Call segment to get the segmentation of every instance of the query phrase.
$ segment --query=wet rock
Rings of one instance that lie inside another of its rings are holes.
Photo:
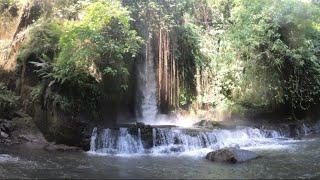
[[[13,130],[11,122],[7,120],[1,119],[0,120],[0,138],[5,139],[9,138],[11,134],[12,129]]]
[[[128,131],[131,135],[138,136],[138,132],[140,128],[140,130],[142,143],[144,147],[144,148],[148,149],[153,147],[153,127],[149,125],[145,125],[144,123],[137,122],[136,124],[130,127],[129,127]]]
[[[234,163],[245,162],[259,157],[258,156],[256,153],[247,150],[243,150],[235,148],[225,148],[215,151],[211,152],[206,155],[206,159],[210,160],[211,161],[216,161]]]
[[[90,139],[93,127],[92,128],[92,123],[88,120],[90,116],[86,113],[80,113],[72,114],[62,110],[59,106],[55,106],[53,101],[49,101],[44,106],[44,107],[40,104],[36,104],[33,106],[35,111],[34,116],[34,121],[37,126],[44,136],[46,140],[50,142],[54,142],[58,144],[64,144],[70,146],[82,147],[85,151],[90,149]]]
[[[170,148],[170,152],[183,152],[184,151],[184,147],[182,146],[174,146]]]
[[[0,131],[4,132],[8,134],[10,134],[10,133],[13,129],[12,123],[10,121],[2,119],[0,119]]]
[[[300,139],[301,138],[300,135],[299,128],[297,124],[290,124],[288,125],[289,129],[289,137],[296,139]]]
[[[195,127],[206,128],[211,129],[216,128],[222,126],[217,122],[209,120],[202,120],[192,125]]]
[[[78,147],[70,146],[63,145],[61,144],[57,144],[49,143],[45,145],[44,148],[47,151],[53,151],[68,152],[73,152],[82,151],[82,148]]]
[[[0,133],[0,137],[3,138],[8,138],[10,136],[8,134],[2,131]]]

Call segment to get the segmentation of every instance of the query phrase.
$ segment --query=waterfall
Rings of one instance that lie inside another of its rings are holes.
[[[91,136],[90,148],[90,152],[95,152],[96,149],[94,148],[96,148],[95,143],[97,139],[97,128],[94,128]]]
[[[151,44],[151,37],[148,37],[148,39],[143,57],[143,61],[138,67],[138,89],[141,95],[140,107],[141,121],[147,123],[153,122],[156,118],[157,113],[158,113],[156,96],[157,91],[155,67],[153,50]]]
[[[233,130],[226,130],[220,129],[209,131],[201,131],[192,129],[166,128],[153,128],[151,134],[150,140],[152,144],[149,148],[143,147],[143,141],[140,128],[136,135],[130,134],[127,128],[121,128],[118,130],[106,129],[99,131],[94,129],[91,141],[91,153],[106,154],[153,154],[157,155],[166,154],[181,153],[209,151],[219,149],[226,147],[240,147],[242,148],[259,146],[273,143],[277,140],[282,137],[280,132],[246,127],[239,127]]]
[[[98,132],[95,128],[91,139],[91,144],[90,151],[91,153],[106,154],[128,154],[139,153],[143,153],[144,149],[142,145],[141,138],[141,136],[136,137],[129,134],[127,128],[120,128],[119,130],[105,129],[100,132]]]

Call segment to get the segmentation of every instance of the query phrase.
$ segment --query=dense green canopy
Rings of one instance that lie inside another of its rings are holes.
[[[170,32],[170,41],[176,44],[172,50],[176,55],[174,59],[181,75],[179,91],[179,105],[192,104],[207,104],[211,108],[218,110],[225,109],[239,113],[249,109],[264,110],[274,110],[284,107],[293,115],[308,110],[320,101],[320,10],[319,3],[291,0],[188,0],[160,1],[152,0],[148,1],[74,0],[67,1],[55,1],[51,7],[51,16],[45,15],[30,29],[30,38],[20,56],[21,60],[30,60],[41,68],[36,70],[41,78],[53,81],[60,85],[60,94],[72,103],[79,102],[91,111],[95,109],[100,97],[118,100],[119,92],[127,92],[130,79],[134,73],[135,58],[139,51],[142,44],[146,42],[145,36],[139,37],[142,29],[147,27],[154,37],[162,28]],[[32,53],[36,59],[30,59]]]

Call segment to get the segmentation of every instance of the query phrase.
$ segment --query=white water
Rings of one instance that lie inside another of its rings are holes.
[[[14,162],[19,161],[19,158],[10,156],[11,155],[5,154],[0,154],[0,163],[7,162]]]
[[[148,42],[146,46],[146,50],[144,56],[145,56],[145,60],[138,68],[138,87],[140,92],[142,96],[140,107],[141,113],[141,121],[145,123],[150,123],[155,121],[158,112],[157,105],[156,95],[157,91],[156,78],[154,62],[154,58],[150,43],[150,36]]]
[[[204,131],[181,129],[158,129],[154,128],[152,131],[152,144],[151,148],[144,148],[140,130],[139,128],[137,136],[131,135],[126,128],[121,128],[118,130],[105,129],[99,132],[95,129],[93,132],[91,140],[91,148],[90,153],[105,155],[111,154],[122,155],[141,155],[145,154],[154,155],[158,155],[181,154],[186,155],[199,156],[210,151],[227,147],[238,147],[247,149],[254,148],[283,148],[286,146],[281,144],[281,141],[284,141],[282,134],[275,131],[269,131],[246,127],[239,127],[233,130],[224,130],[220,129],[209,131]]]
[[[94,152],[100,154],[126,154],[139,153],[143,153],[144,149],[142,145],[141,136],[140,132],[137,138],[129,134],[127,129],[125,128],[120,128],[119,131],[108,129],[104,129],[100,135],[98,137],[97,129],[95,128],[92,135],[91,139],[91,143],[90,152]]]

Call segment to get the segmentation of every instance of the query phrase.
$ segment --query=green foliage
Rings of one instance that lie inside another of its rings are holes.
[[[158,1],[154,0],[146,1],[141,1],[123,0],[123,4],[127,6],[131,11],[131,17],[133,17],[136,22],[135,24],[139,26],[138,28],[142,28],[141,31],[148,29],[151,33],[153,31],[157,31],[161,28],[169,29],[179,25],[182,19],[184,12],[190,11],[192,5],[191,0],[174,0]]]
[[[200,64],[204,63],[202,54],[200,51],[200,37],[198,32],[199,28],[193,24],[189,23],[176,29],[175,33],[180,35],[177,38],[177,42],[178,46],[177,51],[177,63],[180,70],[180,76],[185,78],[181,81],[179,104],[182,105],[192,104],[196,97],[196,82],[194,77],[196,73],[196,68],[200,66]]]
[[[34,102],[40,100],[40,99],[42,96],[45,89],[45,86],[42,84],[38,84],[37,86],[33,87],[31,92],[30,95],[31,97],[30,98],[31,102]]]
[[[297,1],[246,1],[238,0],[229,5],[230,9],[230,14],[228,21],[222,22],[225,24],[217,27],[213,25],[206,28],[205,34],[217,34],[216,38],[207,38],[199,44],[210,44],[202,47],[211,47],[209,48],[201,48],[201,52],[209,59],[209,65],[211,73],[214,77],[212,81],[214,89],[216,88],[224,97],[236,103],[248,108],[268,109],[278,107],[276,106],[285,105],[292,108],[292,112],[310,109],[313,104],[318,103],[320,82],[319,55],[319,36],[320,38],[319,23],[320,13],[319,8],[309,3],[305,3]],[[219,93],[215,94],[214,99],[219,99]]]
[[[54,13],[53,14],[58,17],[64,19],[73,20],[77,20],[79,15],[80,10],[83,8],[83,1],[79,0],[55,0],[54,6],[53,9]]]
[[[23,48],[20,54],[20,59],[25,60],[33,64],[38,75],[44,80],[53,82],[55,89],[50,96],[54,103],[65,110],[71,110],[76,112],[85,110],[96,117],[96,113],[100,102],[105,99],[111,102],[119,100],[121,96],[128,88],[129,79],[133,63],[133,58],[140,48],[141,39],[137,36],[135,31],[130,29],[130,20],[129,12],[118,2],[98,1],[96,2],[88,2],[80,13],[85,16],[80,20],[67,20],[43,21],[39,21],[30,31],[30,38]],[[71,5],[78,2],[74,1],[69,4]],[[35,88],[34,94],[38,94]]]
[[[28,41],[24,44],[19,54],[19,55],[18,59],[22,61],[28,60],[31,61],[38,61],[43,62],[48,61],[52,61],[58,52],[58,44],[60,37],[62,33],[62,27],[59,23],[58,21],[40,20],[38,22],[34,24],[32,28],[30,29],[28,37]],[[31,58],[33,59],[28,59]]]
[[[7,88],[4,83],[0,83],[0,117],[4,118],[8,118],[15,110],[17,110],[19,103],[19,97],[15,95],[15,93],[7,89]]]
[[[63,96],[57,93],[51,93],[51,96],[48,98],[53,101],[53,105],[56,106],[60,107],[62,110],[67,112],[71,110],[69,109],[82,110],[84,109],[75,109],[75,107],[77,107],[75,103],[77,103],[73,101],[74,99],[74,98],[67,96]]]
[[[170,51],[175,51],[175,59],[179,74],[180,105],[188,105],[194,102],[209,104],[223,111],[229,110],[241,114],[248,109],[256,109],[269,110],[284,106],[288,107],[292,113],[308,110],[315,104],[320,103],[320,60],[320,12],[318,4],[291,0],[255,0],[251,1],[243,0],[197,0],[139,1],[125,0],[121,1],[101,0],[72,0],[64,1],[58,0],[53,4],[54,14],[59,20],[41,20],[32,27],[28,42],[23,47],[19,57],[33,64],[39,76],[57,86],[56,91],[51,95],[54,102],[65,109],[70,109],[74,108],[95,113],[101,99],[106,99],[110,102],[117,102],[128,89],[133,70],[135,57],[138,52],[143,41],[132,28],[136,29],[141,37],[145,40],[150,39],[155,40],[160,29],[168,31],[170,37]]]
[[[1,15],[14,4],[14,0],[0,0],[0,15]]]
[[[234,1],[199,0],[190,2],[192,11],[186,11],[183,16],[183,30],[178,33],[181,38],[179,42],[180,47],[185,47],[188,51],[179,50],[181,58],[195,61],[199,78],[202,83],[197,95],[197,102],[202,103],[210,103],[218,108],[224,107],[240,109],[260,109],[265,110],[277,108],[284,105],[290,109],[292,113],[308,110],[315,104],[319,103],[320,88],[319,49],[320,31],[319,26],[320,12],[319,7],[314,4],[291,0],[277,1],[252,1],[238,0]],[[181,102],[185,103],[187,97],[186,92],[182,90]],[[182,71],[190,71],[190,65],[182,67]],[[182,60],[182,64],[187,63]]]
[[[85,11],[86,15],[83,21],[72,23],[67,31],[62,37],[59,44],[61,51],[55,64],[52,76],[56,81],[62,84],[67,83],[74,83],[81,87],[90,86],[104,79],[107,79],[117,81],[112,87],[109,87],[110,92],[116,93],[124,87],[128,82],[129,71],[130,59],[132,57],[137,53],[141,41],[134,31],[130,29],[129,21],[130,19],[129,12],[118,3],[101,2],[97,2],[88,6]]]

